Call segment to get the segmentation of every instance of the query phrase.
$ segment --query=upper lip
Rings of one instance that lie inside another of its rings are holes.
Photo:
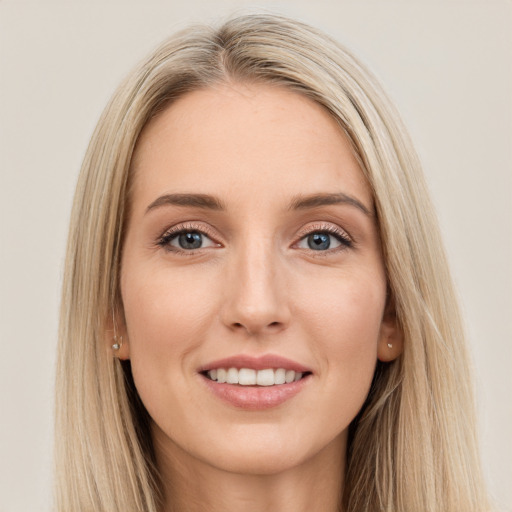
[[[214,369],[223,368],[235,368],[239,369],[244,368],[259,370],[271,368],[275,369],[282,368],[286,370],[293,370],[297,372],[311,372],[311,369],[295,361],[273,354],[268,354],[260,356],[253,356],[242,354],[213,361],[202,366],[197,371],[202,372]]]

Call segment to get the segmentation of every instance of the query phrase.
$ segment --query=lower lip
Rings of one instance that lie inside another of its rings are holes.
[[[215,396],[235,407],[248,410],[263,410],[278,406],[286,402],[299,393],[310,380],[311,375],[307,375],[298,381],[286,384],[270,386],[246,386],[223,383],[219,383],[203,376],[205,383]]]

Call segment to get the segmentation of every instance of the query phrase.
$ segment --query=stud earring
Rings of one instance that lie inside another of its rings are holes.
[[[111,347],[114,351],[118,351],[121,348],[123,340],[122,336],[117,336],[117,329],[116,320],[114,312],[114,310],[112,310],[112,316],[114,333],[113,340],[114,342]]]
[[[121,348],[122,344],[122,336],[114,336],[113,341],[114,339],[114,345],[113,343],[112,348],[114,351],[118,351]]]
[[[388,348],[392,349],[390,348],[392,348],[392,343],[387,343]]]

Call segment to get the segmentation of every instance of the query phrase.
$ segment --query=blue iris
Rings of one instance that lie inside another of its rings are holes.
[[[331,243],[330,239],[330,235],[326,233],[316,233],[310,234],[307,238],[307,242],[310,249],[315,250],[324,250],[329,249]]]
[[[181,233],[178,237],[178,242],[181,248],[190,250],[193,249],[199,249],[202,245],[202,234],[196,231],[191,232]]]

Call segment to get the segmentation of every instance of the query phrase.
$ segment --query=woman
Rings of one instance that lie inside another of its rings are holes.
[[[231,20],[217,30],[201,27],[185,30],[162,45],[120,87],[101,118],[84,161],[73,210],[65,276],[57,390],[57,502],[59,510],[132,510],[143,511],[248,510],[395,511],[482,511],[487,507],[479,466],[463,331],[434,215],[414,151],[394,109],[372,77],[345,49],[314,29],[281,17],[252,15]]]

